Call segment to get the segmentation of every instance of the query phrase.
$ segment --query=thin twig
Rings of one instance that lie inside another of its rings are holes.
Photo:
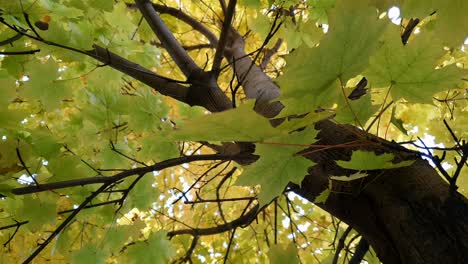
[[[229,33],[236,6],[237,0],[229,0],[229,3],[226,11],[220,36],[216,51],[213,62],[212,68],[212,72],[217,76],[219,75],[221,62],[223,57],[225,48]]]
[[[36,187],[39,187],[39,184],[25,163],[20,152],[19,148],[17,146],[16,151],[16,153],[21,165],[26,171],[28,175],[33,181],[35,183]]]
[[[252,222],[257,214],[259,206],[257,204],[247,213],[236,219],[232,221],[225,224],[214,227],[207,228],[191,229],[185,229],[172,231],[168,232],[168,237],[172,237],[176,235],[188,234],[194,236],[201,236],[212,235],[222,233],[233,229],[239,227],[245,226]]]
[[[2,46],[13,43],[15,41],[20,39],[23,35],[20,33],[15,34],[13,37],[11,37],[2,41],[0,41],[0,46]]]
[[[344,247],[345,245],[345,241],[349,233],[351,232],[352,228],[351,226],[348,226],[346,230],[343,233],[338,242],[338,244],[336,248],[335,254],[332,262],[333,264],[337,264],[338,263],[339,255],[341,251]]]
[[[19,55],[34,54],[41,51],[39,50],[41,49],[33,49],[35,50],[19,51],[0,51],[0,55]]]
[[[235,233],[237,229],[237,227],[233,229],[229,239],[229,241],[224,257],[223,262],[224,264],[227,263],[228,258],[229,254],[232,244],[232,243],[234,239]]]
[[[110,184],[111,183],[104,183],[99,189],[94,192],[89,196],[63,221],[49,236],[44,242],[40,244],[38,248],[22,263],[24,264],[31,263],[34,258],[39,254],[40,254],[45,247],[69,224],[80,211],[98,195],[107,188]]]

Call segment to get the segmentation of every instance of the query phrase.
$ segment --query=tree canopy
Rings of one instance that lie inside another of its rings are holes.
[[[462,168],[468,164],[468,52],[468,1],[376,0],[159,0],[87,0],[0,0],[0,243],[0,263],[100,263],[360,263],[361,259],[371,263],[414,263],[441,260],[467,260],[468,212],[468,172]],[[421,234],[421,238],[440,244],[439,251],[399,234]],[[440,237],[450,237],[446,245]]]

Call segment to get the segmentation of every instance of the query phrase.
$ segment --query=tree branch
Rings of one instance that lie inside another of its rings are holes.
[[[201,23],[197,20],[178,9],[162,5],[157,4],[153,4],[154,9],[158,12],[170,15],[184,22],[189,25],[195,30],[196,30],[206,37],[209,41],[211,46],[214,47],[217,45],[218,41],[217,37],[206,27]]]
[[[172,237],[176,235],[188,234],[194,236],[201,236],[212,235],[222,233],[231,230],[235,228],[240,227],[247,225],[254,220],[258,210],[259,206],[258,204],[247,213],[237,219],[232,221],[225,224],[214,227],[207,228],[191,229],[185,229],[172,231],[168,232],[168,237]]]
[[[235,0],[230,0],[226,12],[225,10],[225,15],[223,23],[222,29],[214,58],[212,69],[212,72],[216,75],[220,74],[219,73],[221,63],[224,53],[225,46],[228,39],[228,35],[230,30],[231,24],[234,14],[237,1]]]
[[[38,248],[23,262],[23,264],[30,263],[31,263],[34,258],[52,241],[52,239],[56,237],[84,207],[89,203],[98,195],[107,188],[110,184],[111,183],[104,183],[99,189],[94,192],[89,196],[63,221],[49,236],[44,242],[40,244]]]
[[[189,88],[181,85],[173,81],[156,74],[138,64],[132,62],[112,52],[107,49],[97,45],[94,45],[94,50],[86,52],[87,55],[117,70],[134,78],[151,87],[163,95],[169,96],[179,101],[189,104],[188,93]]]
[[[18,51],[0,51],[0,55],[22,55],[33,54],[41,51],[39,50],[41,49],[33,49],[35,50]]]
[[[341,251],[344,247],[345,245],[345,241],[348,235],[352,229],[351,225],[350,227],[349,225],[346,230],[343,233],[339,240],[332,263],[335,264],[337,264],[338,263],[339,255]]]
[[[168,14],[192,27],[195,30],[199,32],[207,38],[210,43],[210,47],[216,47],[218,40],[216,36],[206,27],[202,23],[190,16],[184,12],[182,10],[167,6],[153,3],[153,8],[158,12],[162,14]],[[126,3],[127,7],[131,8],[133,9],[138,7],[134,4],[130,3]]]
[[[256,99],[255,111],[264,116],[270,118],[275,116],[282,110],[283,106],[281,103],[277,102],[270,103],[280,95],[280,91],[278,85],[275,84],[268,75],[266,75],[260,67],[256,65],[254,61],[247,55],[244,49],[245,44],[242,36],[233,29],[231,29],[231,44],[228,50],[226,49],[225,55],[231,63],[234,70],[240,81],[247,98],[251,98]]]
[[[277,53],[283,42],[283,39],[279,38],[276,42],[272,49],[266,49],[265,55],[264,56],[261,62],[260,67],[263,70],[265,70],[269,62],[273,55]]]
[[[15,41],[20,39],[20,38],[24,35],[20,33],[16,33],[16,35],[13,35],[15,36],[9,38],[2,41],[0,41],[0,46],[2,46],[13,43]]]
[[[188,97],[188,88],[178,84],[173,81],[158,75],[147,69],[141,66],[115,54],[104,48],[97,45],[92,46],[94,49],[89,51],[85,51],[50,41],[28,34],[25,30],[17,28],[0,19],[1,23],[17,33],[48,45],[59,47],[89,56],[110,66],[115,69],[132,77],[146,84],[162,94],[173,98],[184,103],[191,104],[191,103]]]
[[[362,236],[355,250],[354,254],[349,262],[349,264],[360,264],[368,250],[369,250],[369,244]]]
[[[134,0],[137,6],[145,19],[161,42],[164,47],[177,65],[187,78],[189,78],[195,73],[199,72],[201,70],[184,49],[164,23],[157,13],[152,4],[149,0]]]
[[[101,176],[77,179],[65,181],[42,184],[38,186],[32,186],[17,188],[13,189],[11,192],[16,195],[22,195],[46,191],[85,185],[101,183],[113,183],[133,175],[138,175],[160,170],[171,167],[183,164],[188,162],[208,160],[227,160],[247,158],[240,155],[207,154],[207,155],[185,156],[167,160],[154,164],[154,165],[127,170],[116,174],[112,176]]]

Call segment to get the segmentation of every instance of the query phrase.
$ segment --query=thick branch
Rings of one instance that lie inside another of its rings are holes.
[[[369,249],[369,245],[367,241],[363,238],[361,238],[355,250],[354,254],[349,263],[350,264],[360,264]]]
[[[223,56],[226,44],[230,30],[231,26],[231,22],[233,18],[237,1],[235,0],[230,0],[226,12],[225,10],[225,15],[219,41],[218,44],[214,58],[212,69],[212,71],[216,74],[218,74]]]
[[[231,40],[230,48],[226,50],[225,55],[233,66],[237,76],[240,81],[247,98],[256,99],[255,111],[260,114],[266,117],[271,118],[277,115],[282,110],[283,106],[280,102],[270,102],[279,97],[280,93],[279,87],[273,82],[269,76],[264,73],[260,67],[256,65],[246,53],[244,49],[245,44],[242,36],[233,29],[232,29],[230,34]]]
[[[201,155],[187,156],[166,160],[156,164],[149,166],[132,169],[121,172],[112,176],[103,176],[84,178],[59,182],[42,184],[38,186],[32,186],[17,188],[13,189],[11,192],[16,195],[21,195],[65,188],[100,183],[113,183],[133,175],[139,175],[155,171],[157,171],[189,162],[208,160],[225,160],[242,159],[242,156],[238,155],[208,154],[210,155]]]
[[[195,73],[201,71],[201,70],[192,59],[184,49],[164,23],[155,10],[152,4],[149,0],[136,0],[135,2],[143,16],[161,42],[164,47],[177,65],[187,78],[189,78]]]
[[[86,54],[103,63],[144,83],[151,87],[163,95],[169,96],[179,101],[189,104],[188,93],[189,88],[156,74],[138,64],[132,62],[98,45],[94,45],[94,50],[88,51]]]

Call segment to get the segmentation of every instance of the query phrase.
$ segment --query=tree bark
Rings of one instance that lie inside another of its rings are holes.
[[[334,182],[331,194],[325,204],[317,204],[323,209],[338,217],[358,231],[372,246],[383,263],[468,263],[468,201],[463,195],[451,193],[448,185],[428,163],[414,152],[404,149],[398,145],[373,136],[351,126],[339,125],[327,120],[318,124],[317,128],[321,130],[317,144],[337,145],[352,141],[358,141],[366,146],[342,149],[332,149],[308,154],[309,150],[304,150],[303,155],[318,163],[310,171],[303,181],[294,191],[301,196],[311,201],[328,186],[330,175],[350,175],[352,171],[342,169],[336,165],[335,160],[349,160],[352,151],[357,149],[373,151],[377,153],[393,153],[397,160],[416,160],[411,166],[388,170],[368,171],[369,176],[363,179],[342,184]]]

